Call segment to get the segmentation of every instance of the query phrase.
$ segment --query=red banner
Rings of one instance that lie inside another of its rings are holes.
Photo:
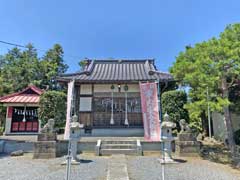
[[[141,99],[142,111],[143,116],[144,132],[144,136],[145,140],[152,141],[160,141],[160,128],[159,117],[158,104],[157,91],[157,87],[156,83],[144,83],[140,84]]]
[[[67,140],[69,139],[70,133],[70,127],[71,115],[72,117],[71,113],[72,101],[73,95],[74,81],[70,81],[68,84],[67,100],[67,105],[66,120],[65,130],[64,135],[64,139]]]

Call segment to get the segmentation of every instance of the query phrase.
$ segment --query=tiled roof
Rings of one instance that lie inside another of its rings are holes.
[[[40,96],[43,92],[44,91],[40,89],[35,86],[30,86],[20,92],[15,93],[1,97],[0,98],[0,102],[3,103],[31,103],[35,104],[39,102]]]
[[[5,103],[38,103],[40,98],[38,95],[15,95],[17,96],[13,96],[2,100],[0,100],[0,102]]]
[[[142,81],[155,80],[168,81],[173,80],[173,77],[168,73],[161,72],[157,71],[157,70],[154,64],[154,60],[150,59],[151,60],[145,59],[147,60],[91,60],[88,65],[83,72],[68,74],[63,74],[60,78],[59,76],[58,81],[68,81],[74,78],[76,81],[83,82],[102,82],[102,81],[106,82],[125,81],[123,82],[130,81]]]

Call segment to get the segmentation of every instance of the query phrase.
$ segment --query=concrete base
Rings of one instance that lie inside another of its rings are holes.
[[[144,129],[142,128],[110,128],[100,128],[98,129],[92,129],[91,134],[87,133],[84,132],[84,129],[81,129],[81,137],[87,136],[88,137],[143,137],[144,135]]]
[[[71,162],[71,165],[80,165],[81,164],[80,160],[75,160],[73,159],[69,162]],[[63,162],[62,161],[61,165],[67,165],[67,160]]]
[[[41,141],[39,142],[35,142],[34,145],[34,153],[33,158],[36,159],[47,159],[54,158],[58,157],[56,155],[56,141]]]
[[[159,163],[164,164],[175,164],[179,163],[177,161],[173,161],[175,160],[170,158],[165,158],[164,160],[161,158],[159,158],[158,161]]]
[[[196,138],[191,134],[193,133],[183,133],[178,135],[178,140],[176,140],[175,145],[176,145],[176,149],[175,153],[177,156],[186,157],[199,156],[200,148],[200,142],[196,141]]]
[[[41,133],[40,135],[39,133],[37,140],[40,141],[56,141],[57,140],[57,136],[56,133]]]

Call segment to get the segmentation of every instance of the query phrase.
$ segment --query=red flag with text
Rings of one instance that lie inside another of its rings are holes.
[[[157,87],[156,83],[142,83],[140,84],[141,102],[142,110],[144,129],[144,136],[145,140],[152,141],[160,141],[160,126],[159,119],[158,102],[157,91]]]

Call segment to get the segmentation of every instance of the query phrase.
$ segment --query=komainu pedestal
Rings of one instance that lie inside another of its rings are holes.
[[[33,158],[36,159],[47,159],[56,158],[56,141],[41,141],[34,143],[34,153]]]
[[[178,135],[178,137],[175,143],[176,147],[176,155],[185,157],[192,156],[198,156],[200,152],[200,142],[198,142],[196,138],[192,132],[191,131],[188,125],[183,118],[180,122],[181,131]]]
[[[45,159],[56,158],[56,144],[57,138],[56,133],[54,129],[54,121],[53,119],[49,119],[48,122],[43,128],[41,132],[38,136],[38,141],[34,143],[34,153],[33,158],[38,159]]]
[[[175,143],[176,147],[176,155],[185,157],[192,156],[198,156],[200,151],[200,142],[198,142],[192,133],[180,133],[179,135],[178,133],[178,138]]]

